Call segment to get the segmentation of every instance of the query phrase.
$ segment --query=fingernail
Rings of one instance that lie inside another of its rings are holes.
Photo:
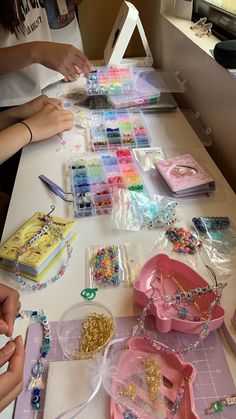
[[[1,319],[0,320],[0,327],[1,333],[5,333],[8,329],[8,324],[7,326],[6,322]]]
[[[15,348],[16,347],[14,342],[12,341],[13,342],[8,342],[5,347],[2,348],[0,352],[0,358],[4,358],[8,356],[12,353],[14,352]]]
[[[18,339],[21,344],[23,344],[23,340],[22,335],[19,335],[15,338]]]

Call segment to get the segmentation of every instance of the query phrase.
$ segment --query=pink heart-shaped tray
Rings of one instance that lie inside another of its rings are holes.
[[[187,265],[177,260],[169,258],[166,254],[158,254],[149,259],[143,266],[140,272],[138,280],[134,284],[134,302],[145,308],[151,296],[160,297],[166,295],[172,296],[178,293],[191,290],[199,287],[201,288],[209,285],[197,272]],[[187,306],[188,314],[188,318],[183,319],[178,317],[178,309],[177,305],[168,307],[166,303],[161,301],[157,301],[150,307],[150,314],[155,315],[155,324],[158,331],[166,333],[172,329],[185,333],[196,334],[201,332],[203,325],[207,321],[201,316],[208,311],[210,303],[214,300],[216,296],[215,292],[211,292],[206,294],[194,296],[194,303]],[[209,331],[213,331],[222,325],[224,317],[224,310],[220,305],[216,305],[212,312],[211,319],[208,324]],[[194,316],[202,318],[198,321],[193,320]],[[151,286],[151,282],[155,290],[154,294]]]
[[[187,376],[188,381],[184,386],[184,395],[177,412],[173,415],[166,406],[166,418],[169,419],[173,418],[178,419],[200,419],[195,410],[194,398],[192,385],[196,375],[196,371],[193,365],[184,363],[181,360],[176,354],[171,353],[159,352],[157,353],[145,339],[141,337],[134,337],[130,339],[127,344],[130,358],[135,355],[135,351],[140,351],[148,353],[155,354],[160,365],[163,377],[162,393],[166,400],[173,404],[175,401],[181,384]],[[123,419],[123,414],[118,407],[114,399],[111,398],[111,419]],[[122,365],[120,361],[119,367],[120,369],[125,368],[125,372],[130,373],[127,368],[127,364]],[[159,343],[163,348],[167,348],[164,344]]]

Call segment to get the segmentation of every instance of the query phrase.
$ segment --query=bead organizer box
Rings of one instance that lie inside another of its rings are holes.
[[[70,360],[95,358],[99,354],[103,352],[106,346],[115,334],[115,320],[111,312],[103,305],[96,302],[89,301],[85,301],[73,305],[63,313],[57,325],[58,338],[62,351],[66,358]]]
[[[112,206],[112,194],[113,188],[123,188],[138,191],[142,191],[144,188],[137,166],[130,150],[121,150],[116,150],[116,152],[92,157],[80,157],[76,160],[72,160],[69,164],[69,170],[72,189],[74,197],[74,208],[75,216],[79,217],[106,214],[111,212]]]
[[[92,150],[102,150],[107,149],[111,150],[117,148],[135,148],[150,147],[150,137],[144,122],[141,111],[131,111],[127,109],[119,110],[109,109],[111,110],[95,110],[91,111],[91,123],[92,145]]]
[[[87,81],[86,91],[87,95],[102,95],[107,94],[114,95],[129,94],[133,93],[134,89],[133,76],[131,67],[115,67],[105,66],[103,67],[93,68],[89,74]]]

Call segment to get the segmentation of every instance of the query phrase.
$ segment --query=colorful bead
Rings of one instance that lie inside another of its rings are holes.
[[[119,250],[117,246],[110,246],[106,247],[99,248],[96,252],[94,252],[90,259],[90,265],[92,277],[95,282],[96,283],[101,286],[119,286],[121,278],[120,273]]]
[[[153,292],[152,296],[150,297],[146,306],[142,311],[140,319],[137,330],[137,333],[142,335],[156,351],[161,352],[181,354],[179,353],[185,353],[196,348],[209,334],[209,323],[212,317],[212,313],[217,304],[219,304],[222,292],[226,284],[224,283],[220,283],[214,286],[209,286],[202,288],[198,288],[185,292],[184,290],[182,293],[169,296],[167,295],[156,297],[154,296],[155,290],[151,282],[151,285]],[[202,325],[202,329],[200,333],[198,338],[192,343],[182,345],[175,348],[169,348],[171,347],[163,348],[156,339],[151,338],[149,333],[146,333],[145,326],[145,320],[149,311],[153,305],[159,302],[170,303],[170,304],[175,303],[175,304],[185,299],[189,300],[190,298],[192,299],[193,295],[201,295],[202,293],[206,293],[206,288],[208,292],[213,291],[216,293],[214,300],[210,304],[205,314],[205,321]]]
[[[198,251],[202,248],[202,242],[195,237],[190,230],[186,230],[182,228],[174,227],[171,226],[166,232],[166,234],[170,240],[174,243],[174,251],[179,253],[192,254],[196,253]]]
[[[41,399],[40,394],[40,390],[44,388],[44,385],[42,380],[42,376],[45,369],[45,359],[44,359],[47,355],[51,347],[51,338],[50,327],[46,316],[43,311],[27,310],[21,312],[18,317],[25,318],[23,317],[28,317],[33,320],[38,322],[42,324],[44,338],[43,339],[43,344],[40,350],[40,357],[33,367],[31,371],[31,377],[28,389],[32,391],[32,396],[31,400],[32,402],[32,406],[34,410],[40,410],[40,403]]]

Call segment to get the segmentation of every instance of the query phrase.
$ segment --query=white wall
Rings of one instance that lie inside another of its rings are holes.
[[[182,76],[187,82],[186,91],[184,95],[184,103],[191,108],[200,112],[203,125],[212,127],[212,136],[214,140],[213,146],[209,151],[219,167],[235,191],[236,191],[236,91],[236,79],[232,75],[198,47],[194,44],[183,34],[166,20],[161,17],[160,22],[161,44],[161,50],[155,46],[155,40],[151,48],[160,66],[169,69],[180,70]]]
[[[197,46],[190,41],[187,37],[160,15],[160,0],[133,0],[134,5],[138,8],[154,58],[156,66],[181,71],[181,75],[187,80],[187,89],[182,99],[186,106],[201,113],[201,119],[204,125],[212,127],[214,142],[210,153],[231,185],[236,192],[236,79]],[[121,0],[85,0],[80,7],[81,30],[85,45],[85,50],[88,54],[90,59],[101,58],[110,32],[121,4]],[[135,56],[141,45],[137,41],[131,50]]]

